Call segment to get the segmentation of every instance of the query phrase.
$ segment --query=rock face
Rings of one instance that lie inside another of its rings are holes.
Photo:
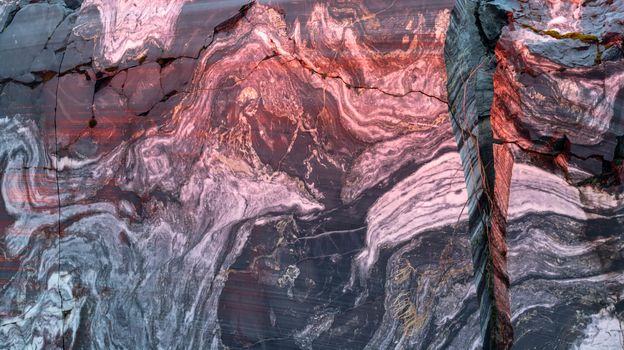
[[[484,349],[505,349],[510,347],[513,339],[509,297],[509,279],[507,268],[506,220],[513,160],[507,145],[495,143],[491,119],[491,109],[493,98],[492,76],[496,66],[493,49],[500,34],[501,27],[506,21],[505,13],[486,1],[456,1],[445,47],[445,54],[448,77],[449,105],[453,127],[461,154],[468,193],[469,229],[476,286],[480,309],[481,334]]]
[[[624,3],[620,1],[569,2],[460,0],[436,1],[274,1],[10,0],[0,7],[0,349],[449,349],[620,348],[623,342],[624,241],[622,237],[624,134],[622,30]]]
[[[621,320],[622,277],[621,250],[622,170],[620,156],[624,122],[619,113],[622,102],[618,97],[622,88],[622,2],[458,1],[454,10],[445,48],[448,76],[449,98],[456,137],[460,145],[469,195],[470,224],[475,269],[481,267],[484,273],[476,272],[484,347],[508,349],[511,345],[511,325],[516,330],[515,347],[557,347],[562,340],[570,347],[622,347],[622,333],[605,341],[591,325],[598,316]],[[535,228],[505,235],[505,216],[508,221],[508,230],[513,230],[515,219]],[[544,330],[539,324],[547,318],[558,331]],[[552,316],[574,312],[578,315],[571,321]],[[567,259],[586,261],[583,266],[573,263]],[[606,262],[595,265],[588,262],[595,259]],[[615,231],[605,228],[613,224]]]

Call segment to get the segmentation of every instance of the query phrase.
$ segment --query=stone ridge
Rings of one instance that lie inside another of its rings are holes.
[[[509,290],[509,279],[506,263],[507,247],[506,240],[506,219],[512,164],[511,154],[505,145],[494,145],[490,117],[493,94],[493,76],[496,66],[496,59],[493,51],[501,29],[506,23],[506,13],[491,2],[478,0],[458,0],[453,11],[445,43],[445,57],[448,81],[447,85],[452,124],[461,155],[468,192],[469,230],[477,291],[480,307],[481,331],[484,349],[507,349],[511,347],[513,336],[510,313]]]
[[[594,226],[617,220],[622,207],[621,195],[624,182],[623,158],[624,120],[622,110],[624,92],[623,43],[622,38],[624,1],[560,1],[458,0],[453,11],[445,46],[448,94],[451,119],[462,159],[469,196],[468,206],[474,269],[481,314],[481,332],[484,349],[508,349],[513,342],[520,348],[558,344],[563,336],[555,333],[556,339],[536,341],[529,327],[541,327],[539,317],[521,314],[538,303],[522,293],[540,286],[546,293],[538,299],[554,296],[553,308],[577,310],[579,304],[603,301],[608,307],[593,305],[585,310],[595,310],[592,316],[579,314],[576,330],[568,329],[570,339],[584,335],[582,345],[569,340],[569,346],[602,346],[609,349],[613,344],[588,330],[581,331],[586,325],[620,318],[616,311],[620,296],[610,294],[614,304],[604,301],[604,286],[593,280],[582,280],[584,291],[594,298],[576,296],[570,287],[541,283],[540,279],[566,279],[564,270],[548,273],[546,266],[561,266],[559,259],[532,271],[526,266],[537,264],[518,255],[518,236],[511,223],[531,211],[544,213],[549,225],[558,226],[564,241],[586,240],[606,250],[613,249],[585,236]],[[539,251],[554,234],[541,231],[539,241],[524,253],[541,261],[547,261],[531,251]],[[619,258],[608,257],[600,272],[607,276],[619,263]],[[592,229],[591,234],[612,237],[610,231]],[[569,218],[572,223],[563,225],[558,222],[557,215]],[[514,327],[518,336],[513,340],[512,315]],[[529,237],[536,233],[529,231],[522,233]],[[508,239],[507,229],[513,232]]]

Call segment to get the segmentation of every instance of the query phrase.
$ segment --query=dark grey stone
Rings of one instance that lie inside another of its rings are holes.
[[[481,29],[487,38],[489,42],[496,42],[496,41],[500,35],[502,29],[507,23],[507,18],[506,11],[501,8],[499,4],[489,3],[491,2],[483,1],[479,5],[478,16],[479,14],[478,20],[481,26]]]
[[[176,24],[175,34],[172,42],[169,48],[163,53],[163,57],[169,58],[186,57],[197,57],[202,48],[208,45],[212,40],[215,27],[219,25],[223,20],[231,17],[237,13],[241,6],[248,2],[239,0],[229,1],[197,0],[185,3],[182,8]]]
[[[6,3],[8,4],[4,4],[4,7],[0,7],[0,31],[4,29],[8,22],[12,12],[16,10],[17,6],[15,3]]]
[[[598,175],[602,173],[603,162],[600,159],[592,157],[591,158],[583,159],[575,157],[571,157],[569,161],[570,164],[575,166],[594,175]]]
[[[95,39],[102,34],[103,30],[102,24],[100,20],[100,14],[98,9],[94,6],[89,7],[81,10],[75,21],[75,25],[73,29],[73,33],[78,36],[86,40],[91,40]]]
[[[511,310],[499,310],[496,298],[502,293],[507,293],[507,286],[494,288],[494,282],[503,271],[495,272],[494,263],[489,248],[490,232],[497,223],[491,219],[495,209],[493,204],[484,205],[493,197],[492,192],[495,179],[493,137],[490,120],[490,116],[493,99],[493,75],[496,68],[496,58],[493,50],[505,22],[503,18],[505,11],[496,1],[480,0],[458,0],[455,4],[447,34],[444,51],[448,81],[447,86],[452,125],[460,151],[468,193],[467,209],[469,213],[469,236],[471,237],[472,257],[479,302],[480,324],[483,348],[507,349],[513,337],[511,322],[486,315],[507,315]]]
[[[31,73],[27,73],[23,74],[14,78],[15,81],[20,82],[25,84],[29,84],[34,82],[38,79]]]
[[[69,38],[73,28],[74,28],[77,16],[75,13],[73,13],[65,17],[65,18],[58,26],[50,38],[45,47],[55,51],[67,46]]]
[[[2,88],[0,94],[0,117],[20,115],[27,117],[33,117],[38,113],[35,109],[37,105],[35,102],[36,96],[39,92],[39,89],[34,89],[25,85],[12,82],[7,82]]]
[[[63,73],[73,69],[79,66],[87,64],[91,62],[91,58],[93,54],[94,45],[93,41],[88,41],[77,38],[72,42],[70,43],[66,50],[64,54],[63,60],[60,72]]]
[[[52,50],[45,48],[47,49],[42,50],[39,54],[34,60],[30,68],[32,72],[37,72],[52,71],[57,72],[59,68],[59,61],[57,55]]]
[[[34,59],[45,46],[47,41],[63,18],[65,13],[64,8],[59,5],[53,5],[41,3],[27,5],[17,12],[12,22],[0,35],[0,60],[2,63],[0,66],[0,78],[11,78],[16,77],[28,72]]]
[[[533,53],[539,55],[559,64],[570,67],[586,67],[594,65],[597,55],[596,51],[597,49],[596,45],[584,43],[580,41],[571,39],[552,39],[541,43],[537,43],[529,46],[529,50]]]
[[[624,59],[624,52],[622,48],[618,46],[614,46],[604,49],[604,52],[602,52],[602,61],[616,61]]]
[[[82,4],[83,0],[64,0],[65,3],[67,7],[74,10],[80,8],[81,4]]]

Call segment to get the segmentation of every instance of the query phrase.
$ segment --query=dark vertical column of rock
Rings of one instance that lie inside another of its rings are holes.
[[[452,123],[461,155],[469,197],[467,205],[469,212],[469,225],[475,281],[480,305],[481,333],[484,349],[510,349],[513,339],[513,332],[510,319],[509,286],[506,263],[506,218],[510,178],[513,162],[510,151],[503,145],[495,145],[490,120],[490,114],[493,98],[493,75],[496,65],[493,49],[502,28],[507,22],[506,13],[487,0],[457,0],[452,14],[445,45],[445,57],[448,79],[447,86]]]

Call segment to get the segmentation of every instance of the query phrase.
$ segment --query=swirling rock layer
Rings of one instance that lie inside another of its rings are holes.
[[[485,348],[508,348],[512,345],[509,331],[513,322],[517,347],[557,347],[562,342],[567,347],[621,347],[621,331],[616,336],[603,338],[593,330],[577,331],[597,322],[598,314],[619,319],[621,314],[621,271],[618,263],[621,253],[618,235],[601,226],[610,221],[620,229],[622,178],[620,151],[623,125],[619,113],[619,69],[622,65],[621,40],[617,33],[622,20],[621,1],[571,2],[459,1],[455,7],[447,38],[446,54],[450,105],[456,137],[461,148],[469,195],[476,198],[469,204],[474,230],[488,241],[472,241],[475,270],[483,265],[485,281],[476,273],[480,301],[482,334]],[[530,247],[513,247],[519,240],[510,236],[505,243],[504,216],[512,222],[524,216],[546,228],[524,234],[537,241]],[[613,287],[603,294],[595,294],[594,289],[606,280],[589,278],[584,266],[564,262],[568,254],[592,266],[589,260],[595,259],[609,261],[591,274],[613,276]],[[561,250],[560,242],[581,239],[580,232],[616,240],[615,246],[589,237],[585,243]],[[573,321],[565,322],[556,319],[553,312],[565,313],[574,308],[579,314]],[[559,332],[539,330],[537,319],[557,325]],[[569,280],[571,270],[577,270],[578,279],[561,284],[549,283],[543,280]],[[543,256],[558,256],[558,262],[546,262]],[[576,224],[562,224],[560,214]],[[540,290],[540,294],[522,295],[530,290]],[[526,250],[523,256],[514,253],[514,249]],[[541,303],[556,295],[554,303]],[[525,187],[522,192],[513,192],[516,186]],[[533,264],[537,259],[543,263],[539,269]],[[532,213],[543,213],[546,217],[532,217]],[[531,252],[545,250],[539,258]],[[496,211],[504,213],[508,207],[508,215],[498,216]],[[580,289],[591,297],[581,298]],[[536,329],[526,328],[533,321]],[[533,306],[524,305],[531,298]],[[477,200],[485,194],[488,200]],[[606,249],[608,257],[601,257]],[[583,305],[575,304],[582,298]]]
[[[621,1],[597,1],[587,4],[528,1],[273,1],[9,0],[0,5],[0,209],[0,349],[423,349],[516,348],[618,348],[623,340],[620,323],[623,305],[622,176],[621,15]]]

